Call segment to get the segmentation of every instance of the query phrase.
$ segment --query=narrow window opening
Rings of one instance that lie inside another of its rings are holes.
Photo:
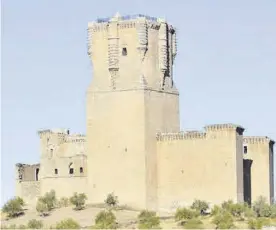
[[[69,169],[69,174],[73,174],[74,173],[74,169],[72,168]]]
[[[58,172],[58,169],[55,169],[55,173],[57,176]]]
[[[80,173],[83,173],[83,167],[80,167]]]
[[[37,182],[38,180],[39,168],[36,168],[35,179]]]
[[[123,56],[127,56],[127,48],[125,46],[122,50],[122,54]]]
[[[247,146],[244,146],[244,154],[247,154],[248,151]]]

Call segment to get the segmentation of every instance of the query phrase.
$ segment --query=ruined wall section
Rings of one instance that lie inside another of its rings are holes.
[[[15,168],[16,182],[15,180],[16,186],[16,196],[23,198],[27,205],[32,205],[36,204],[37,199],[40,195],[40,181],[39,174],[40,164],[29,165],[25,164],[18,163]]]
[[[199,132],[195,131],[191,132],[172,133],[158,134],[157,139],[158,161],[158,190],[159,210],[169,212],[174,211],[178,206],[189,205],[196,199],[206,200],[212,204],[219,204],[226,200],[231,199],[235,202],[243,202],[243,177],[238,175],[242,170],[242,150],[236,147],[242,145],[242,139],[238,137],[242,134],[243,128],[229,123],[224,125],[211,125],[205,127],[206,132]]]
[[[52,189],[56,191],[57,197],[67,197],[72,196],[74,192],[86,192],[87,163],[87,160],[85,148],[86,137],[84,135],[76,134],[70,134],[68,130],[45,130],[39,132],[41,143],[41,172],[40,176],[41,180],[41,194],[44,194]]]
[[[274,159],[273,147],[275,142],[267,137],[244,137],[243,141],[244,147],[244,159],[252,160],[251,169],[251,188],[249,188],[252,202],[253,202],[260,196],[265,196],[268,202],[272,203],[274,199],[274,175],[273,171],[274,167],[273,157]]]

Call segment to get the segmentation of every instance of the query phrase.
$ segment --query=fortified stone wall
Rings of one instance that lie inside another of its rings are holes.
[[[74,192],[82,193],[87,191],[87,160],[85,146],[86,136],[77,134],[70,135],[69,130],[54,129],[52,130],[45,130],[39,131],[41,153],[40,164],[33,165],[17,164],[16,169],[16,195],[22,197],[28,205],[35,205],[36,203],[37,197],[41,196],[53,189],[56,191],[57,197],[68,197],[72,196]]]
[[[74,134],[70,134],[69,130],[48,130],[39,132],[41,141],[41,153],[42,151],[41,160],[41,194],[44,194],[52,189],[55,189],[57,197],[64,197],[72,196],[74,192],[86,192],[87,161],[86,153],[85,148],[85,142],[86,140],[84,135]]]
[[[194,132],[163,134],[157,135],[158,163],[158,193],[159,209],[163,211],[174,211],[178,206],[185,205],[189,205],[196,199],[206,200],[212,204],[219,204],[226,200],[231,199],[236,202],[243,202],[243,173],[240,177],[239,172],[243,172],[242,155],[242,149],[236,147],[243,144],[241,138],[243,131],[241,127],[229,124],[224,125],[213,125],[205,127],[206,132]]]
[[[23,181],[21,182],[16,182],[16,196],[22,197],[24,201],[27,205],[28,206],[35,206],[38,198],[40,195],[40,181]]]
[[[264,196],[270,204],[273,202],[274,194],[274,183],[273,154],[274,156],[273,149],[274,141],[273,141],[267,137],[244,137],[244,156],[245,160],[250,161],[250,166],[248,173],[251,183],[249,183],[247,192],[252,201],[256,200],[260,196]]]
[[[171,211],[182,205],[189,205],[196,199],[206,200],[212,204],[217,204],[229,199],[238,202],[255,200],[260,194],[271,200],[274,192],[273,157],[273,142],[267,138],[247,137],[243,138],[243,128],[234,124],[211,125],[205,127],[205,132],[180,132],[179,111],[179,95],[173,79],[173,65],[177,53],[175,29],[163,20],[143,15],[123,16],[117,15],[111,18],[101,19],[88,24],[88,54],[93,65],[93,77],[87,91],[87,136],[70,134],[69,130],[39,130],[41,152],[40,165],[16,165],[16,194],[24,199],[29,204],[34,205],[38,196],[55,189],[57,197],[70,197],[75,192],[88,194],[89,203],[103,202],[108,193],[114,192],[119,198],[120,204],[126,204],[135,208]]]
[[[36,203],[37,199],[40,194],[40,181],[39,174],[40,164],[29,165],[25,164],[20,164],[20,163],[16,165],[16,173],[15,171],[16,177],[16,196],[22,197],[26,203],[26,204],[31,205],[37,204]]]

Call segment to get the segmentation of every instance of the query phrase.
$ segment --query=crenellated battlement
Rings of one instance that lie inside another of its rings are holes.
[[[120,20],[124,21],[127,20],[133,20],[139,18],[146,18],[148,20],[153,21],[157,21],[158,19],[154,17],[147,16],[147,15],[140,14],[137,14],[133,15],[129,15],[123,16],[119,16]],[[106,18],[99,18],[95,21],[98,23],[101,23],[108,22],[113,19],[111,18],[113,17],[108,17]]]
[[[70,133],[69,129],[46,129],[44,130],[40,130],[37,132],[40,137],[45,136],[43,135],[48,135],[55,134],[64,136],[65,135],[69,135]]]
[[[157,30],[159,29],[161,24],[166,22],[165,20],[158,18],[151,17],[144,15],[139,14],[135,15],[121,16],[117,14],[113,17],[112,17],[101,19],[94,21],[88,23],[88,31],[91,32],[107,31],[108,29],[109,23],[112,22],[116,21],[118,23],[118,27],[121,29],[135,28],[140,21],[142,20],[147,24],[148,28],[154,29]],[[174,27],[172,25],[168,25],[168,29],[170,33],[174,33],[175,31]]]
[[[81,142],[85,142],[86,140],[86,136],[81,134],[74,134],[76,135],[71,135],[66,137],[65,141],[66,143]]]
[[[206,133],[197,131],[188,131],[188,132],[170,133],[157,133],[156,139],[158,140],[156,141],[165,141],[180,140],[203,139],[207,138],[206,137]]]
[[[275,141],[266,136],[248,136],[243,138],[243,143],[246,144],[274,144],[275,142]]]
[[[102,62],[102,67],[98,70],[95,69],[95,73],[92,88],[104,90],[115,90],[127,88],[152,88],[169,91],[175,90],[175,86],[173,82],[173,66],[175,58],[177,54],[177,46],[176,31],[172,25],[168,24],[166,20],[160,18],[156,18],[141,14],[122,16],[117,13],[115,16],[107,18],[100,18],[93,22],[88,22],[87,47],[87,52],[93,64]],[[108,63],[103,58],[100,62],[99,55],[103,49],[107,49]],[[149,57],[155,56],[158,59],[159,65]],[[127,76],[130,71],[135,72],[131,79]],[[151,74],[148,73],[148,69],[152,69]],[[107,74],[106,78],[102,78],[103,74]],[[152,44],[152,38],[157,40]],[[139,66],[139,70],[132,67]],[[99,46],[103,47],[100,50]]]
[[[157,133],[156,137],[158,141],[167,141],[176,140],[195,139],[205,139],[207,135],[208,132],[218,132],[228,130],[226,131],[234,130],[241,134],[243,133],[244,129],[244,128],[238,125],[233,124],[229,123],[230,124],[217,124],[209,125],[204,127],[205,131],[205,132],[198,131],[196,130],[192,131],[188,131],[176,133]]]
[[[241,126],[235,124],[229,123],[225,124],[214,124],[205,126],[204,128],[207,132],[212,131],[217,131],[234,130],[243,132],[245,129]]]

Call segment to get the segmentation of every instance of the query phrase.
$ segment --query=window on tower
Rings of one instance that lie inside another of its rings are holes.
[[[74,174],[73,162],[72,161],[69,165],[69,174]]]
[[[69,169],[69,174],[73,174],[74,173],[74,169],[72,168]]]
[[[248,151],[247,146],[244,146],[244,152],[243,150],[244,154],[247,154]]]
[[[127,56],[127,48],[125,46],[122,50],[122,54],[123,56]]]

